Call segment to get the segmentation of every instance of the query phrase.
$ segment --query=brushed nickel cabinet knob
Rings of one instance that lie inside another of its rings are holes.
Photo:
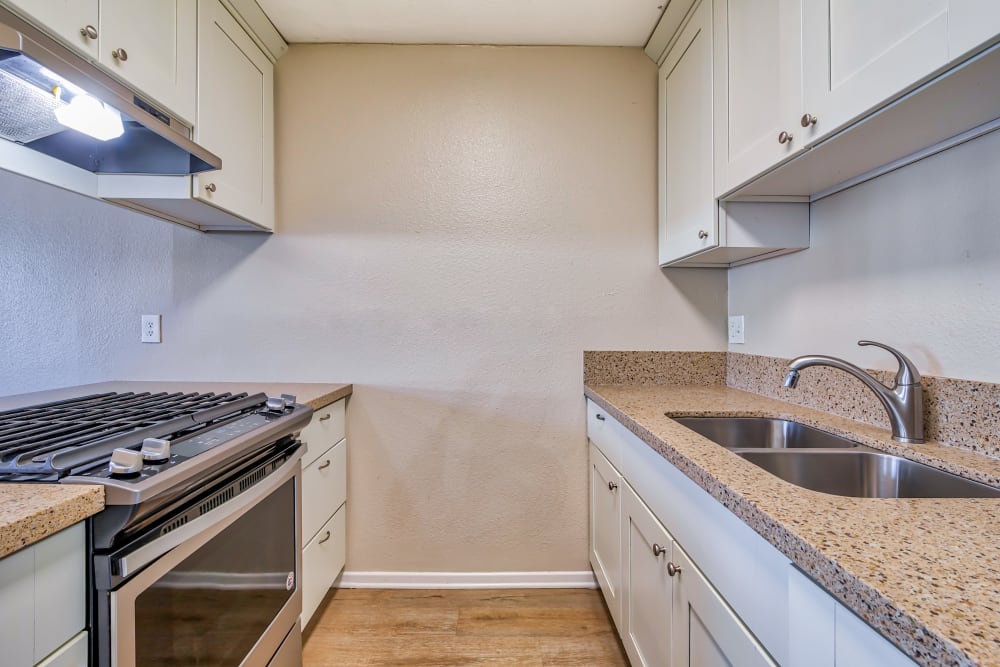
[[[673,577],[677,574],[681,572],[681,567],[676,565],[671,562],[668,562],[667,567],[667,572],[668,576]]]
[[[654,557],[658,557],[665,553],[666,553],[666,549],[658,544],[654,543],[652,548]]]
[[[124,62],[128,60],[128,56],[127,51],[123,48],[118,48],[113,50],[111,55],[114,59],[119,61]]]
[[[703,230],[699,230],[698,233],[698,238],[700,239],[704,239],[708,238],[709,235],[707,231]]]
[[[214,183],[210,183],[205,186],[205,190],[210,193],[215,193],[217,189],[216,185]]]
[[[779,144],[785,144],[791,142],[793,138],[791,134],[786,131],[779,132],[778,138]]]
[[[96,29],[93,25],[87,25],[79,30],[81,35],[90,39],[95,39],[98,37],[98,33]]]
[[[817,120],[818,120],[816,116],[806,113],[801,117],[800,122],[801,126],[805,128],[816,124]]]
[[[618,485],[612,481],[609,481],[608,484],[609,491],[613,492],[618,489]]]

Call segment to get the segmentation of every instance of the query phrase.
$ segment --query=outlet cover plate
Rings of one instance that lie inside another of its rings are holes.
[[[732,344],[744,344],[745,340],[744,329],[744,316],[740,315],[736,315],[728,317],[728,342]]]
[[[161,343],[161,315],[157,314],[153,315],[141,315],[141,342],[146,343]]]

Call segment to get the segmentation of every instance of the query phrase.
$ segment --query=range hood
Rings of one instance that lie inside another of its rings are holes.
[[[221,159],[192,141],[191,129],[165,111],[159,109],[76,53],[52,39],[7,10],[0,8],[0,138],[11,141],[93,173],[176,175],[191,174],[221,168]]]

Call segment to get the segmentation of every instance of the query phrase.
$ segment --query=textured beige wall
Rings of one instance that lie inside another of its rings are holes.
[[[896,370],[895,360],[884,351],[856,346],[858,339],[873,339],[900,348],[927,374],[1000,383],[1000,188],[1000,132],[992,133],[815,203],[811,210],[811,247],[806,251],[731,270],[729,277],[730,313],[745,315],[746,344],[729,346],[734,351],[785,357],[817,353],[839,355],[865,367]]]
[[[663,272],[656,266],[656,68],[638,49],[295,45],[279,63],[277,75],[278,236],[251,259],[259,271],[279,261],[293,261],[297,280],[288,286],[302,312],[281,305],[281,315],[300,328],[291,335],[311,353],[311,375],[356,383],[349,410],[348,570],[427,571],[586,570],[586,442],[581,379],[583,349],[724,349],[725,273],[701,270]]]

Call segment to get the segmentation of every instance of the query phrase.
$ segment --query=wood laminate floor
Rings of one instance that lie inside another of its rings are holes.
[[[303,660],[305,667],[327,667],[506,665],[522,667],[625,667],[629,665],[599,591],[583,589],[412,590],[333,589],[317,611],[304,638]]]

